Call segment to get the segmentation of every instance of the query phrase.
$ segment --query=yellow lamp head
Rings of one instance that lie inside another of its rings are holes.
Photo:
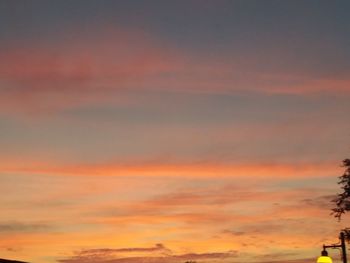
[[[317,263],[332,263],[332,259],[328,256],[320,256],[317,261]]]

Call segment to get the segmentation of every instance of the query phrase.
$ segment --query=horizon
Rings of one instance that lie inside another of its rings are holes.
[[[325,244],[337,243],[339,231],[347,226],[348,214],[339,222],[331,215],[332,201],[341,188],[337,183],[344,170],[342,159],[349,158],[350,142],[350,48],[350,2],[345,0],[276,1],[210,0],[147,0],[134,1],[120,0],[30,1],[0,0],[0,189],[2,196],[0,200],[0,258],[36,263],[170,263],[192,261],[199,263],[300,263],[315,262]],[[339,254],[334,251],[331,256],[339,260]]]

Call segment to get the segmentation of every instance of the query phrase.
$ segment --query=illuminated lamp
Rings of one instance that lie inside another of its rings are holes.
[[[323,250],[320,257],[318,258],[317,263],[332,263],[332,260],[330,256],[329,258],[327,251],[325,250]]]

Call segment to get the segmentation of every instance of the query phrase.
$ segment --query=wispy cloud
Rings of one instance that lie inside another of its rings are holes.
[[[75,255],[70,258],[58,260],[58,262],[65,263],[88,263],[92,262],[99,263],[116,263],[123,262],[142,263],[140,262],[158,263],[163,262],[170,263],[182,261],[196,260],[200,260],[200,262],[208,262],[208,260],[214,261],[219,260],[222,262],[226,259],[231,259],[237,257],[237,252],[233,251],[225,252],[201,253],[190,253],[175,255],[170,255],[172,254],[171,250],[167,248],[162,244],[158,244],[154,247],[144,248],[131,248],[111,249],[107,248],[103,249],[92,249],[79,251]],[[149,253],[149,255],[139,256],[133,256],[127,255],[121,256],[120,253],[136,253],[144,252]],[[156,255],[160,253],[161,255]]]
[[[106,248],[98,249],[94,249],[84,250],[78,253],[80,254],[78,255],[100,254],[104,254],[123,253],[142,252],[153,252],[172,253],[170,249],[166,248],[164,245],[159,243],[160,244],[156,244],[154,247],[140,248],[126,248],[110,249]]]
[[[53,229],[53,227],[49,225],[41,223],[26,223],[14,222],[10,222],[6,223],[2,222],[1,224],[0,222],[0,233],[4,234],[17,233],[26,233],[45,232]]]

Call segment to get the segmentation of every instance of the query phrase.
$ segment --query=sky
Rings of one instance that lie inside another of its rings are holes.
[[[348,226],[349,214],[339,222],[331,215],[332,199],[340,190],[337,181],[343,171],[342,160],[349,157],[350,142],[350,33],[349,0],[293,0],[258,0],[160,0],[118,1],[100,0],[46,1],[0,0],[0,257],[38,263],[177,263],[188,261],[203,263],[302,263],[315,262],[323,244],[336,243],[340,229]],[[329,251],[334,258],[339,258],[338,251]]]

